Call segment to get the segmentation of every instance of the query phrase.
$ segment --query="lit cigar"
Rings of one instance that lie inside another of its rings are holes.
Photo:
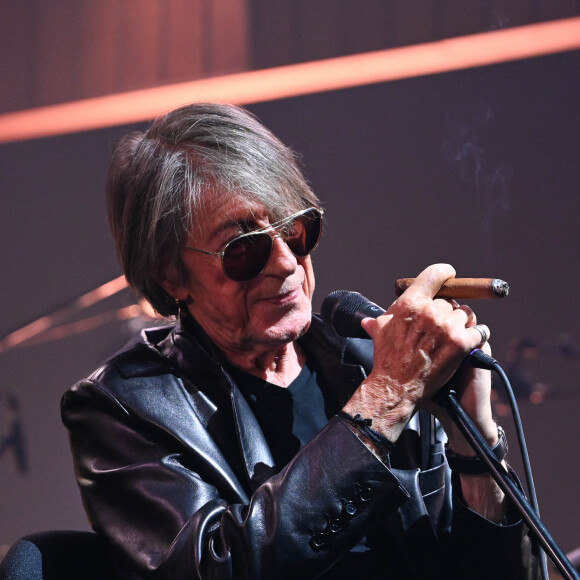
[[[445,282],[435,297],[440,298],[471,299],[488,299],[503,298],[507,296],[509,292],[509,287],[508,283],[500,279],[494,278],[452,278]],[[414,282],[415,278],[405,278],[396,280],[395,287],[395,294],[399,296]]]

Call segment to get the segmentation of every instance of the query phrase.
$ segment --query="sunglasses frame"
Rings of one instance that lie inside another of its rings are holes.
[[[294,221],[312,211],[317,213],[320,224],[318,236],[311,250],[302,256],[296,253],[288,246],[294,255],[300,257],[305,257],[315,250],[319,242],[322,232],[322,219],[325,212],[320,208],[313,206],[306,209],[301,210],[281,220],[253,231],[244,233],[236,237],[229,241],[221,252],[213,252],[185,245],[182,249],[194,251],[207,255],[220,257],[223,271],[226,276],[233,281],[238,282],[246,282],[254,279],[259,276],[269,261],[273,247],[273,239],[280,237],[288,245],[286,240],[282,234],[277,232],[273,235],[270,233]],[[229,246],[243,238],[255,235],[258,234],[269,234],[271,242],[270,250],[267,258],[261,269],[254,276],[241,280],[237,280],[229,275],[224,264],[224,258]]]

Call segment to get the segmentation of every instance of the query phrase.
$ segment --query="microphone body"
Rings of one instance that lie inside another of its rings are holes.
[[[363,319],[368,317],[375,318],[385,313],[384,309],[369,300],[356,291],[337,290],[329,294],[324,300],[321,307],[321,315],[324,321],[330,324],[338,334],[345,337],[362,338],[370,338],[368,334],[363,329],[360,324]]]

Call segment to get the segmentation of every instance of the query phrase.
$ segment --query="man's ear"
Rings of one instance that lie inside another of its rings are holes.
[[[173,266],[160,269],[156,276],[156,279],[160,286],[172,297],[179,301],[187,302],[189,298],[189,291],[184,284],[181,274],[176,267]]]

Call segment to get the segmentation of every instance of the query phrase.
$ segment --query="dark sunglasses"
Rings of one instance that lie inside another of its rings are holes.
[[[246,282],[258,276],[266,266],[271,254],[275,237],[281,237],[295,256],[304,257],[311,253],[316,247],[320,238],[322,227],[322,210],[314,207],[299,211],[286,218],[260,229],[240,235],[228,242],[222,252],[212,252],[187,246],[183,248],[205,254],[221,257],[223,270],[227,277],[236,282]]]

